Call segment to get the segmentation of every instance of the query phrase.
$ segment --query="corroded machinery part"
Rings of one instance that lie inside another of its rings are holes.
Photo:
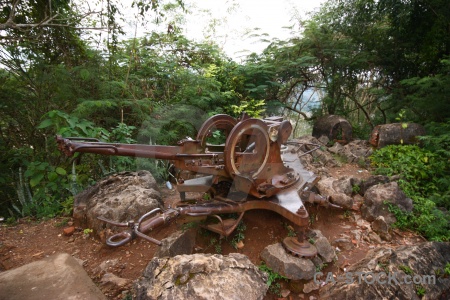
[[[220,131],[226,139],[231,131],[237,123],[236,119],[228,115],[224,114],[219,114],[211,117],[205,121],[199,130],[196,138],[201,144],[202,148],[205,148],[207,145],[208,138],[212,136],[216,130]]]
[[[283,240],[282,244],[285,249],[290,253],[295,256],[302,257],[311,258],[309,257],[314,257],[317,255],[317,251],[316,247],[305,240],[301,242],[299,241],[297,237],[288,237]]]
[[[270,143],[267,125],[262,120],[256,119],[247,119],[238,123],[233,129],[227,139],[224,151],[224,158],[225,168],[232,179],[237,175],[249,174],[252,178],[256,178],[264,169],[269,157]]]

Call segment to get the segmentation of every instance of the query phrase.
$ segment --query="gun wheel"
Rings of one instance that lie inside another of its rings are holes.
[[[225,145],[224,158],[225,167],[228,173],[233,179],[235,175],[246,175],[255,179],[263,171],[269,157],[270,141],[267,126],[264,122],[258,119],[247,119],[237,124],[230,133]]]
[[[196,139],[200,142],[203,149],[207,147],[211,144],[215,145],[220,144],[225,142],[233,128],[237,124],[237,120],[228,115],[224,114],[219,114],[211,117],[205,121],[199,130]]]
[[[315,257],[317,254],[317,248],[313,245],[306,241],[300,243],[296,237],[288,237],[283,240],[282,244],[286,251],[293,255],[297,257]]]

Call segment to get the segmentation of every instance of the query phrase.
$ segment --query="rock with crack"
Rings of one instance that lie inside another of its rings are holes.
[[[331,147],[328,148],[328,151],[334,154],[336,154],[344,158],[349,163],[357,163],[360,165],[369,165],[370,161],[369,160],[369,156],[373,153],[373,149],[369,142],[364,140],[354,140],[344,146],[338,143],[336,143]]]
[[[412,246],[403,246],[393,249],[382,247],[370,250],[364,259],[347,269],[347,273],[359,274],[369,277],[360,279],[355,275],[351,283],[344,280],[326,284],[320,291],[320,299],[329,299],[421,299],[423,294],[425,299],[449,299],[450,293],[450,277],[444,275],[444,269],[450,260],[450,243],[428,242]]]
[[[146,268],[142,277],[136,281],[134,288],[135,300],[152,299],[156,299],[160,300],[167,299],[246,299],[250,300],[263,299],[267,291],[268,287],[266,283],[267,279],[267,275],[250,262],[250,260],[245,255],[237,253],[233,253],[227,256],[207,254],[180,255],[170,258],[153,258]]]
[[[388,205],[384,202],[388,202],[406,212],[411,212],[413,208],[413,204],[411,199],[406,197],[403,191],[398,186],[397,182],[388,182],[390,183],[375,185],[368,189],[364,195],[364,202],[361,208],[361,215],[367,220],[371,222],[375,220],[379,216],[383,216],[386,223],[390,225],[396,222],[396,219],[393,213],[389,212]]]
[[[329,177],[321,179],[316,186],[322,196],[328,197],[329,195],[331,201],[335,204],[340,206],[345,209],[352,209],[354,202],[351,196],[351,186],[352,179],[343,179],[337,180],[332,177]],[[350,194],[349,196],[346,193]]]
[[[116,275],[112,273],[105,273],[102,277],[100,281],[100,288],[103,292],[107,292],[111,293],[112,290],[114,290],[116,295],[119,291],[120,291],[124,290],[130,282],[130,280],[129,279],[121,278]]]
[[[97,219],[100,216],[118,222],[126,222],[132,220],[136,221],[145,213],[155,208],[161,208],[163,205],[160,194],[155,180],[149,171],[139,171],[137,172],[122,172],[108,177],[102,180],[92,187],[75,196],[74,203],[74,218],[80,221],[83,227],[93,229],[95,234],[99,236],[103,242],[106,238],[106,231],[112,227]]]
[[[354,246],[351,240],[347,238],[337,238],[339,239],[335,239],[332,244],[336,247],[342,250],[351,250]]]
[[[168,237],[162,240],[162,245],[158,249],[154,257],[173,257],[177,255],[188,254],[186,255],[192,254],[195,244],[195,240],[196,234],[194,230],[188,230],[184,231],[177,231],[172,234]]]
[[[318,256],[322,259],[319,260],[322,262],[328,263],[332,262],[336,257],[337,259],[335,251],[327,238],[323,236],[323,235],[320,230],[310,230],[307,235],[309,239],[310,238],[314,240],[314,246],[316,247]],[[318,265],[313,258],[313,262],[316,266]]]
[[[390,241],[392,240],[392,237],[390,233],[390,227],[386,222],[383,216],[379,216],[372,222],[371,226],[372,230],[378,234],[383,240]]]
[[[289,279],[294,280],[303,280],[301,279],[309,280],[313,278],[315,270],[315,266],[313,262],[309,259],[295,257],[287,253],[286,251],[280,243],[267,246],[261,253],[261,258],[265,261],[266,265],[270,268],[275,272]]]
[[[360,189],[359,193],[363,196],[368,189],[375,185],[389,183],[390,181],[389,177],[388,176],[380,175],[373,175],[362,181],[360,185]]]
[[[322,144],[318,139],[311,136],[304,136],[300,138],[292,141],[299,144],[298,152],[300,160],[305,167],[309,170],[314,170],[321,167],[335,167],[340,165],[326,149],[325,145]],[[309,152],[310,155],[305,155],[303,154]]]

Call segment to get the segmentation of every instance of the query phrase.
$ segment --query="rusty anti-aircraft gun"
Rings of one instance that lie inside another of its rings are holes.
[[[296,151],[300,145],[287,141],[293,129],[291,123],[279,116],[262,119],[249,118],[245,113],[239,120],[227,115],[215,115],[206,120],[199,130],[196,140],[189,138],[179,141],[177,146],[168,146],[133,144],[104,143],[94,139],[56,137],[59,149],[69,156],[76,152],[118,156],[127,156],[168,160],[178,169],[191,171],[202,175],[192,179],[178,181],[177,187],[181,200],[179,204],[164,210],[157,208],[145,214],[136,222],[119,223],[99,216],[100,220],[119,227],[129,227],[129,230],[114,235],[107,239],[107,244],[111,246],[120,246],[139,236],[161,246],[160,242],[145,233],[180,216],[203,217],[213,215],[219,222],[205,227],[223,236],[229,236],[237,226],[246,211],[256,209],[272,210],[293,223],[298,236],[285,238],[282,243],[286,250],[295,256],[312,257],[317,254],[316,248],[307,241],[305,236],[309,223],[309,216],[303,201],[318,203],[325,206],[334,206],[327,199],[310,191],[319,178],[303,168]],[[211,200],[189,203],[185,196],[187,192],[203,192],[212,194]],[[213,144],[209,142],[211,136],[219,130],[226,138],[225,144]],[[220,214],[240,213],[237,219],[221,219]]]

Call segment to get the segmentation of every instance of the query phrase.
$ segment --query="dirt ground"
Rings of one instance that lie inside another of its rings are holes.
[[[54,254],[60,252],[68,253],[83,261],[83,266],[89,275],[109,299],[124,299],[128,295],[134,280],[141,276],[143,270],[156,252],[158,246],[142,239],[136,239],[130,244],[117,248],[110,248],[85,232],[84,228],[76,228],[74,235],[66,236],[63,231],[73,221],[69,218],[56,218],[44,221],[38,221],[30,219],[24,219],[13,225],[1,224],[0,229],[0,271],[9,270]],[[232,236],[219,241],[219,236],[213,233],[205,234],[199,229],[196,248],[197,252],[228,254],[234,252],[244,253],[256,265],[261,265],[260,253],[266,246],[282,241],[288,234],[288,225],[282,217],[274,212],[257,210],[246,212],[243,221],[246,226],[244,243],[243,248],[236,250],[231,244]],[[345,211],[341,209],[325,208],[311,205],[307,207],[310,217],[312,229],[319,229],[330,242],[344,234],[350,235],[351,230],[357,229],[356,220],[359,214],[357,205],[353,211]],[[328,265],[322,272],[342,272],[345,267],[353,264],[365,256],[368,250],[379,245],[363,241],[353,241],[355,247],[351,250],[339,252],[337,261]],[[107,271],[128,280],[128,284],[120,287],[102,283],[101,278],[105,271],[100,269],[99,264],[116,259],[120,262]],[[317,292],[305,295],[298,291],[302,283],[288,283],[281,281],[281,287],[286,299],[308,299],[312,296],[317,299]],[[330,174],[338,178],[351,175],[365,178],[370,175],[369,171],[360,169],[357,165],[347,165],[329,170]],[[396,246],[421,242],[424,239],[411,232],[401,232],[394,229],[394,238],[392,242],[383,246]],[[160,240],[177,230],[181,229],[182,224],[174,222],[169,225],[152,232],[152,236]],[[168,190],[165,186],[161,186],[161,191],[166,204],[171,204],[178,199],[178,194],[173,190]],[[265,299],[276,299],[280,296],[269,293]]]

